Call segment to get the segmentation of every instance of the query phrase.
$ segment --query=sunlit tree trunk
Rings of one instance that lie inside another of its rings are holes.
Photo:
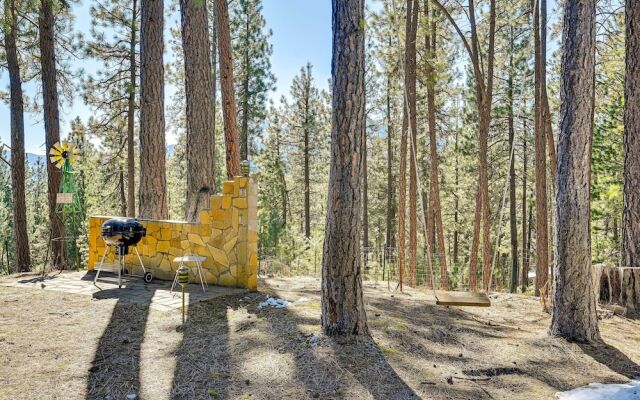
[[[59,109],[55,47],[55,25],[52,0],[41,0],[39,15],[39,37],[43,103],[46,150],[51,149],[60,139]],[[52,163],[47,161],[49,221],[51,232],[51,239],[56,239],[50,241],[51,249],[51,266],[56,269],[63,268],[66,263],[66,240],[60,240],[65,234],[65,228],[61,217],[56,212],[56,200],[61,178],[61,171]]]
[[[622,267],[640,268],[640,0],[626,0],[626,60],[624,134],[624,185],[621,246],[622,250]],[[625,269],[623,273],[623,286],[620,300],[630,314],[640,314],[640,269]]]
[[[596,311],[596,297],[593,288],[593,273],[591,265],[590,192],[591,168],[591,149],[594,119],[595,65],[595,39],[596,13],[595,0],[567,0],[565,4],[563,26],[563,48],[562,52],[560,130],[558,150],[558,188],[556,197],[557,225],[555,242],[557,251],[554,286],[554,296],[550,334],[560,336],[573,341],[590,342],[599,339]]]
[[[130,31],[129,54],[129,86],[127,112],[127,212],[127,216],[132,218],[136,216],[135,213],[135,145],[134,141],[135,125],[136,94],[137,80],[136,47],[137,41],[136,37],[137,31],[137,27],[136,23],[138,15],[138,6],[137,0],[132,0],[132,13]]]
[[[536,199],[536,275],[535,295],[539,296],[543,287],[547,285],[549,265],[548,247],[548,226],[546,173],[546,142],[542,95],[542,83],[544,64],[542,66],[540,24],[540,9],[538,0],[532,0],[533,14],[535,53],[535,103],[534,107],[535,121],[535,167],[536,183],[535,187]]]
[[[164,76],[163,53],[164,49],[163,30],[164,25],[163,6],[163,0],[142,0],[141,7],[141,41],[140,45],[141,61],[140,81],[141,87],[140,122],[140,177],[139,200],[139,213],[142,217],[149,218],[164,219],[168,218],[168,211],[166,193],[166,178],[165,157],[166,153],[165,138],[164,97]]]
[[[515,293],[517,289],[518,275],[518,241],[517,220],[516,187],[515,158],[515,152],[514,147],[515,139],[514,116],[514,76],[515,72],[513,62],[513,51],[514,53],[513,43],[514,39],[513,34],[513,26],[510,26],[510,41],[509,66],[509,73],[507,85],[508,117],[509,145],[510,156],[509,177],[509,192],[510,214],[510,232],[511,254],[510,289],[510,293]]]
[[[227,176],[231,178],[240,174],[240,156],[238,130],[236,120],[236,105],[234,84],[231,39],[231,35],[229,29],[229,20],[227,0],[215,0],[216,8],[216,24],[218,36],[218,44],[220,71],[220,78],[222,97],[223,118],[226,153]]]
[[[429,1],[425,0],[424,9],[425,20],[431,23],[427,26],[427,34],[425,38],[427,55],[427,63],[426,67],[427,79],[427,113],[430,144],[431,172],[430,170],[431,183],[430,198],[431,211],[433,215],[433,227],[435,230],[438,256],[440,265],[440,287],[444,290],[448,290],[448,275],[441,206],[439,182],[440,178],[436,136],[436,107],[435,98],[436,94],[435,89],[436,77],[435,73],[436,55],[436,33],[435,10],[433,10],[429,18]]]
[[[25,193],[25,165],[23,96],[21,76],[16,43],[18,14],[16,0],[4,0],[4,14],[5,18],[4,35],[5,53],[9,75],[10,97],[11,162],[11,177],[13,208],[13,227],[16,252],[16,263],[15,270],[19,272],[31,270],[31,261],[27,228]]]
[[[364,8],[364,0],[332,0],[333,42],[332,77],[332,104],[331,159],[323,257],[322,282],[322,328],[327,335],[369,335],[364,305],[360,261],[362,152],[362,133],[365,122],[365,111]]]
[[[406,107],[406,111],[408,114],[408,122],[409,138],[410,142],[408,151],[409,163],[409,243],[408,247],[409,281],[410,286],[415,287],[417,282],[417,202],[418,198],[417,187],[417,139],[416,98],[416,40],[418,17],[418,0],[407,0],[407,32],[405,49],[406,53],[405,58],[405,90],[407,94]]]
[[[187,171],[187,189],[185,211],[185,220],[190,221],[197,221],[201,210],[209,208],[209,200],[211,195],[215,193],[215,162],[214,158],[215,136],[213,105],[213,82],[208,31],[208,19],[207,10],[204,2],[199,0],[181,0],[180,4],[182,27],[182,42],[184,54],[185,72],[186,113],[187,136],[186,141]]]

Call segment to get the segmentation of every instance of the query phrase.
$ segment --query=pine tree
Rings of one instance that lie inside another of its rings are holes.
[[[255,142],[260,136],[266,116],[266,109],[269,91],[274,88],[275,78],[271,71],[270,58],[273,51],[269,40],[272,34],[270,30],[265,30],[266,21],[262,15],[262,0],[240,0],[233,5],[231,12],[230,28],[234,35],[233,45],[235,86],[237,95],[237,107],[240,143],[240,160],[248,160],[255,151]]]
[[[83,98],[85,102],[95,110],[95,115],[90,122],[90,129],[106,144],[105,149],[109,149],[106,155],[110,162],[106,166],[109,172],[104,182],[105,186],[117,191],[120,204],[119,214],[135,217],[135,168],[134,151],[135,113],[137,106],[137,98],[136,94],[138,63],[138,28],[140,11],[136,0],[132,2],[96,2],[89,11],[92,17],[91,36],[85,47],[85,54],[101,62],[102,68],[98,70],[95,76],[89,76],[84,82]],[[122,185],[120,175],[126,176],[127,185]]]
[[[361,168],[362,132],[365,121],[364,64],[364,2],[360,0],[332,0],[333,35],[332,92],[331,168],[329,178],[329,194],[322,265],[322,328],[327,335],[369,335],[363,299],[362,278],[360,274]]]
[[[140,83],[141,89],[140,112],[140,178],[139,201],[139,213],[142,217],[164,219],[168,218],[168,211],[166,195],[165,147],[164,90],[164,75],[163,54],[164,48],[163,29],[164,25],[163,6],[163,0],[142,0],[141,7],[141,42],[140,46],[141,70]]]
[[[220,76],[223,110],[223,115],[226,155],[227,175],[231,178],[240,174],[240,147],[236,115],[236,101],[234,89],[234,82],[233,59],[229,17],[227,0],[215,0],[217,39],[220,69]]]
[[[558,148],[558,189],[556,197],[557,223],[556,245],[557,255],[554,284],[554,298],[550,333],[573,341],[590,342],[599,340],[596,310],[596,301],[593,285],[591,262],[590,211],[591,146],[593,130],[595,68],[595,39],[596,15],[595,0],[568,0],[564,5],[561,98],[562,104],[560,112],[560,132]]]
[[[197,221],[201,210],[209,207],[210,196],[215,193],[214,155],[215,151],[215,117],[213,111],[213,84],[208,27],[208,12],[204,2],[197,0],[180,0],[182,28],[182,38],[184,55],[187,128],[186,142],[187,160],[187,190],[185,216],[186,221]]]
[[[4,27],[4,46],[7,69],[9,73],[10,89],[11,164],[11,181],[13,204],[13,226],[16,254],[14,270],[20,272],[30,270],[32,265],[27,228],[27,217],[25,187],[25,165],[24,128],[24,104],[19,49],[17,45],[21,27],[19,23],[19,6],[23,4],[17,0],[4,0]]]
[[[624,133],[624,194],[622,218],[622,267],[640,267],[640,261],[640,0],[626,0],[626,55]],[[640,314],[640,294],[637,289],[640,276],[639,270],[623,270],[623,291],[621,300],[630,314]]]
[[[312,66],[308,63],[293,80],[290,88],[291,104],[288,103],[286,124],[292,148],[291,154],[294,180],[296,186],[304,196],[301,209],[303,220],[303,229],[304,235],[307,240],[311,238],[312,171],[318,171],[319,163],[319,157],[322,153],[322,134],[324,110],[324,106],[319,90],[315,87],[312,72]],[[318,178],[318,174],[313,172],[313,177]]]
[[[60,139],[59,107],[56,60],[55,43],[55,34],[54,7],[58,4],[52,0],[41,0],[40,4],[38,24],[39,28],[40,62],[41,66],[42,88],[46,142],[46,148],[51,149]],[[48,188],[48,199],[49,221],[51,233],[51,238],[60,238],[65,237],[63,221],[56,213],[56,197],[59,190],[60,178],[59,172],[52,162],[47,162]],[[51,266],[57,269],[62,268],[66,263],[66,249],[64,240],[51,240]]]

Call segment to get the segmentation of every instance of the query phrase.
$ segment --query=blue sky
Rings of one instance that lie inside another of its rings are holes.
[[[275,101],[283,94],[288,95],[290,85],[293,78],[307,61],[314,65],[314,75],[318,85],[325,85],[330,76],[331,50],[331,2],[327,0],[263,0],[263,11],[267,24],[267,28],[272,30],[273,34],[271,41],[273,45],[272,69],[277,79],[277,90],[271,94]],[[44,130],[41,115],[25,113],[25,146],[28,153],[45,154],[44,141]],[[75,97],[73,106],[66,106],[61,112],[61,130],[63,137],[68,131],[71,120],[78,116],[85,121],[93,112],[83,104],[81,98]],[[74,6],[75,24],[76,29],[88,36],[89,22],[89,8],[90,0],[83,0]],[[0,137],[3,143],[9,143],[9,109],[7,104],[0,102]],[[79,60],[73,65],[78,69],[84,69],[87,73],[95,70],[96,64],[90,60]],[[32,82],[24,85],[25,93],[31,97],[36,96],[39,82]],[[0,71],[0,87],[4,90],[8,90],[8,77],[6,71]],[[179,16],[173,15],[165,21],[167,25],[174,23]],[[170,60],[171,54],[165,53],[165,63]],[[167,98],[173,90],[168,87],[165,94]],[[168,143],[174,143],[174,138],[168,137]]]

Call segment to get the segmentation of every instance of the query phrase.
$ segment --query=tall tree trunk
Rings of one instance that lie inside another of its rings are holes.
[[[548,214],[548,232],[547,236],[548,250],[548,266],[552,269],[554,256],[553,247],[553,232],[555,215],[553,212],[553,204],[552,200],[555,195],[557,162],[554,137],[553,136],[552,124],[547,91],[546,65],[547,43],[547,0],[540,0],[540,90],[542,111],[541,112],[541,125],[544,125],[544,137],[546,141],[545,145],[549,160],[549,167],[551,179],[551,185],[546,184],[547,188],[547,196],[548,202],[547,206]],[[549,288],[553,286],[553,273],[548,274]]]
[[[624,191],[623,198],[621,254],[623,267],[640,268],[640,0],[626,0],[626,59],[624,133]],[[640,294],[637,290],[640,280],[640,269],[625,270],[623,274],[623,289],[621,301],[627,308],[627,312],[631,314],[640,314]]]
[[[10,85],[10,119],[11,141],[11,174],[13,209],[13,226],[16,251],[16,263],[15,270],[19,272],[29,271],[31,267],[31,260],[28,240],[25,195],[25,164],[24,131],[23,96],[19,62],[16,43],[18,11],[15,0],[4,0],[5,28],[4,41]]]
[[[533,14],[535,54],[535,123],[535,167],[536,183],[535,187],[536,199],[536,275],[535,295],[539,296],[543,287],[547,285],[549,268],[548,261],[548,227],[546,173],[546,148],[545,125],[543,119],[542,84],[543,70],[541,51],[540,18],[540,8],[537,0],[532,0]]]
[[[496,18],[496,4],[495,0],[490,0],[489,29],[489,41],[487,53],[487,79],[486,88],[482,97],[482,115],[480,119],[480,175],[482,200],[483,236],[483,284],[485,292],[490,290],[491,272],[491,252],[490,229],[490,211],[488,181],[488,143],[491,120],[493,92],[493,79],[495,44]]]
[[[523,293],[527,290],[528,284],[528,275],[529,271],[528,256],[528,234],[530,230],[527,221],[527,186],[528,176],[527,169],[528,171],[527,132],[526,118],[524,118],[523,135],[523,172],[522,195],[522,253],[521,284],[521,289]]]
[[[215,0],[211,0],[215,3],[211,8],[212,15],[211,16],[211,58],[212,80],[212,97],[213,107],[212,111],[214,123],[213,128],[214,141],[213,156],[214,162],[218,164],[215,139],[217,111],[217,82],[218,76],[217,72],[218,56],[217,58],[218,48],[217,22]],[[214,172],[217,167],[218,166],[214,166]]]
[[[310,197],[310,138],[310,123],[309,116],[311,112],[309,103],[311,94],[311,64],[306,65],[308,79],[305,80],[304,93],[304,112],[303,131],[304,181],[304,230],[306,239],[310,239],[311,235],[311,221],[310,210],[311,206]]]
[[[138,13],[137,0],[132,0],[132,13],[130,31],[129,56],[129,85],[127,117],[127,211],[126,215],[131,218],[135,217],[135,145],[134,141],[135,123],[136,93],[136,80],[137,70],[136,66],[137,22]]]
[[[362,203],[363,211],[362,217],[363,229],[364,263],[364,268],[367,268],[368,257],[369,237],[368,203],[368,158],[366,120],[363,129],[362,147],[363,147],[362,153],[363,183],[362,187],[363,193],[363,197]]]
[[[332,0],[333,44],[332,75],[332,104],[331,159],[329,183],[329,194],[323,255],[322,314],[322,324],[324,332],[329,335],[369,335],[364,305],[360,262],[361,180],[362,132],[365,121],[365,98],[364,25],[364,2],[360,0]]]
[[[417,178],[417,129],[416,106],[416,41],[418,14],[418,0],[407,0],[407,23],[409,28],[406,38],[405,73],[405,90],[407,94],[406,104],[408,116],[408,124],[410,144],[408,158],[409,156],[409,244],[408,248],[409,252],[409,285],[415,288],[417,281]]]
[[[166,151],[165,140],[164,99],[164,76],[163,53],[164,49],[163,30],[164,25],[163,6],[163,0],[141,0],[141,41],[140,45],[141,61],[140,81],[141,85],[140,124],[140,177],[139,200],[139,214],[146,218],[164,219],[168,218],[168,212],[166,192],[166,183],[165,160]]]
[[[227,174],[229,178],[240,175],[240,159],[239,140],[236,119],[236,106],[234,86],[233,67],[231,41],[227,0],[215,0],[218,36],[218,44],[220,71],[221,77],[220,76],[223,108],[223,115],[226,155]]]
[[[436,21],[435,9],[431,13],[431,18],[429,18],[429,0],[425,0],[424,5],[425,9],[424,11],[425,19],[431,22],[425,39],[427,54],[427,63],[426,67],[427,77],[427,109],[429,136],[430,140],[431,176],[431,188],[430,192],[431,196],[431,208],[433,215],[433,225],[437,239],[437,249],[440,266],[440,287],[444,290],[448,290],[448,275],[441,207],[439,183],[440,175],[439,173],[436,134],[436,119],[435,88],[436,76],[435,72],[436,54]]]
[[[510,292],[515,293],[517,289],[518,275],[518,244],[516,190],[515,157],[515,152],[514,148],[515,142],[514,115],[514,76],[515,72],[513,62],[513,54],[514,50],[513,45],[514,38],[513,31],[513,26],[510,26],[510,33],[509,71],[507,94],[508,108],[508,120],[509,142],[510,159],[509,176],[509,191],[510,213],[510,228],[511,250]]]
[[[185,220],[190,221],[197,221],[201,210],[209,208],[209,200],[211,195],[215,193],[214,149],[215,145],[215,134],[213,110],[213,84],[208,31],[208,19],[207,10],[204,2],[200,0],[180,0],[182,27],[182,41],[184,53],[185,74],[186,110],[187,134],[186,146],[187,160],[187,190],[185,212]]]
[[[245,8],[244,13],[246,18],[245,21],[245,29],[247,33],[245,36],[245,40],[243,48],[243,54],[244,74],[242,78],[243,96],[242,95],[241,113],[242,117],[240,135],[240,156],[241,160],[249,160],[250,144],[248,128],[249,112],[249,82],[250,78],[249,69],[249,64],[250,60],[249,53],[250,46],[249,39],[249,35],[250,23],[248,11],[246,8],[247,2],[243,3],[241,3]]]
[[[565,5],[563,27],[563,48],[562,52],[560,130],[558,153],[558,186],[556,203],[557,219],[556,247],[557,251],[554,286],[554,298],[550,334],[561,336],[571,341],[588,342],[599,340],[596,310],[596,297],[593,288],[593,274],[591,265],[590,208],[591,155],[594,111],[595,73],[595,39],[596,13],[595,0],[566,0]]]
[[[395,247],[394,221],[395,221],[394,183],[393,174],[393,128],[391,110],[391,80],[390,71],[387,71],[386,103],[387,135],[387,193],[386,226],[386,251]]]
[[[550,173],[552,180],[553,193],[555,194],[556,180],[557,160],[554,136],[553,134],[551,117],[547,91],[546,74],[547,33],[547,0],[540,0],[540,60],[541,66],[540,85],[542,112],[542,120],[544,125],[547,153],[548,151]]]
[[[127,210],[127,199],[125,191],[126,190],[125,186],[124,171],[122,167],[119,167],[118,178],[118,189],[120,208],[120,216],[126,216]]]
[[[47,150],[52,148],[54,144],[60,141],[59,108],[57,84],[56,58],[55,51],[55,25],[52,0],[41,0],[39,15],[39,38],[44,120],[46,140],[45,141]],[[56,200],[61,178],[60,170],[51,162],[47,162],[49,222],[51,231],[51,238],[57,240],[51,240],[51,267],[58,269],[64,268],[67,262],[66,241],[58,239],[65,236],[65,228],[62,219],[56,212]]]
[[[459,146],[459,130],[456,125],[455,138],[455,150],[454,183],[455,187],[454,198],[454,226],[455,224],[453,235],[453,262],[455,266],[458,263],[459,253],[459,233],[458,229],[459,219],[459,152],[458,144]]]

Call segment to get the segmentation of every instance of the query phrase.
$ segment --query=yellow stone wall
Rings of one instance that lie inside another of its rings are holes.
[[[237,177],[233,180],[223,182],[222,194],[211,196],[209,209],[201,210],[198,223],[191,223],[178,221],[140,220],[148,231],[137,247],[146,268],[150,268],[158,279],[172,280],[178,265],[172,259],[190,253],[208,258],[203,264],[207,283],[257,290],[257,185],[251,177]],[[100,262],[105,250],[105,243],[101,237],[101,224],[112,217],[104,216],[92,216],[89,220],[89,258],[88,267],[90,271]],[[130,254],[125,257],[126,267],[136,274],[141,271],[135,252],[131,249]],[[104,262],[114,263],[115,252],[112,248]],[[192,283],[195,278],[192,268]]]

